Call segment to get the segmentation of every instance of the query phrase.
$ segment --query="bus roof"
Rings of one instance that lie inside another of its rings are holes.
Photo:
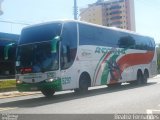
[[[5,33],[0,32],[0,46],[4,46],[11,43],[17,43],[19,39],[19,35],[15,34]]]
[[[19,35],[15,34],[8,33],[4,33],[0,32],[0,40],[3,41],[16,41],[14,42],[18,41],[19,37]]]
[[[38,26],[50,24],[55,23],[59,23],[74,22],[79,23],[92,26],[106,29],[110,29],[110,30],[122,32],[131,34],[138,35],[151,38],[154,39],[152,37],[145,35],[137,33],[137,32],[124,29],[113,27],[109,27],[96,24],[83,21],[75,20],[55,20],[57,21],[53,21],[42,23],[40,23],[28,26],[23,28],[24,29],[35,27],[37,26],[38,28]]]

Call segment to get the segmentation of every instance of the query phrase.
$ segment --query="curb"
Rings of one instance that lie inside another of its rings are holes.
[[[7,88],[0,88],[0,94],[4,92],[9,92],[18,90],[15,88],[17,87],[11,87]]]
[[[152,78],[156,79],[160,78],[160,74],[159,74],[156,76]]]
[[[25,92],[11,91],[13,92],[8,92],[0,93],[0,99],[10,98],[15,97],[25,96],[37,94],[40,94],[40,92]]]

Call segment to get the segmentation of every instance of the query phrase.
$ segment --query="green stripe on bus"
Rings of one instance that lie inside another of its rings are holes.
[[[95,85],[96,79],[97,70],[101,64],[102,59],[103,60],[107,53],[104,53],[102,57],[100,59],[97,65],[96,64],[96,68],[94,74],[93,80],[94,80],[93,82]]]
[[[107,62],[106,64],[103,71],[101,78],[101,85],[103,85],[107,84],[108,79],[109,75],[109,71],[110,73],[109,68]],[[115,54],[111,57],[110,58],[108,61],[112,61],[110,60],[115,61],[116,61],[116,60],[120,55],[113,53]],[[125,53],[127,50],[127,48],[125,48],[124,51]]]
[[[62,89],[61,79],[57,80],[56,80],[52,82],[45,82],[45,81],[37,83],[27,83],[17,84],[17,89],[20,91],[33,91],[34,87],[36,91],[37,88],[37,90],[46,89],[54,89],[56,91],[61,91]]]

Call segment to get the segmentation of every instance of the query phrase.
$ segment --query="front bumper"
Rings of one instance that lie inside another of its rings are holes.
[[[29,91],[27,92],[32,91],[39,91],[43,89],[54,89],[56,91],[61,91],[62,90],[61,81],[62,80],[54,80],[56,81],[48,82],[44,81],[37,83],[22,83],[15,85],[17,86],[17,90],[21,92],[26,92]]]

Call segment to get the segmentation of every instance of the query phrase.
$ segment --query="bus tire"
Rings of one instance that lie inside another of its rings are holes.
[[[135,81],[136,83],[136,85],[141,85],[143,80],[143,75],[141,71],[138,71],[137,74],[137,80]]]
[[[55,92],[55,90],[51,89],[42,89],[41,92],[45,97],[49,98],[53,96]]]
[[[147,83],[149,76],[148,70],[145,70],[143,77],[142,84],[147,84]]]
[[[143,80],[143,75],[141,71],[142,70],[138,70],[137,75],[137,79],[135,80],[130,82],[130,84],[135,85],[141,85]]]
[[[79,84],[79,88],[74,90],[76,92],[74,93],[84,94],[88,92],[89,84],[89,79],[90,79],[88,75],[82,74],[80,77]]]

